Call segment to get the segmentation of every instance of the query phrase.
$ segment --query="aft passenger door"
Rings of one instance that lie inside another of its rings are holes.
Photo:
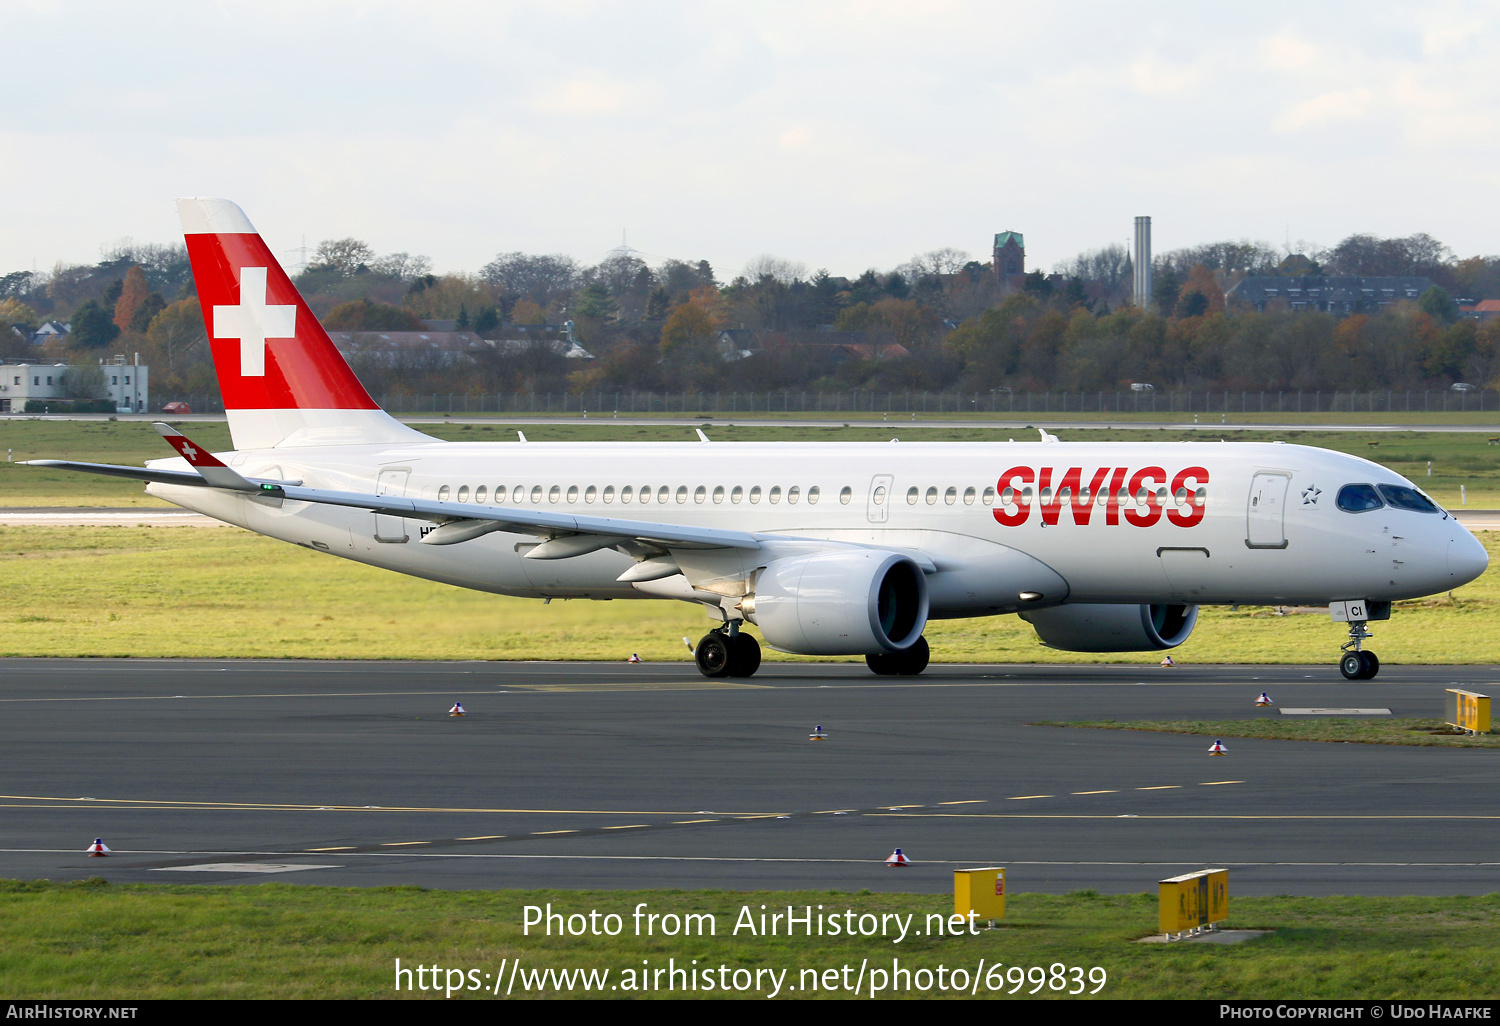
[[[1247,546],[1251,548],[1286,548],[1288,544],[1284,532],[1285,499],[1291,476],[1282,472],[1265,472],[1254,475],[1247,508]]]
[[[877,475],[871,481],[867,509],[867,515],[869,522],[877,524],[885,524],[888,519],[891,491],[893,483],[893,475]]]
[[[375,541],[383,543],[403,543],[408,541],[405,519],[387,515],[375,514]],[[403,496],[410,472],[406,467],[382,470],[378,476],[376,494],[384,495]]]

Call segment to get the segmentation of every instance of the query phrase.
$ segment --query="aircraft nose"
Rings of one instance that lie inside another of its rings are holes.
[[[1447,564],[1452,583],[1449,587],[1456,587],[1476,579],[1487,569],[1489,561],[1487,551],[1474,535],[1460,526],[1457,531],[1450,537],[1447,548]]]

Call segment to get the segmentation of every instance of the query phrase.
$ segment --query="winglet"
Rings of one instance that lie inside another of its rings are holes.
[[[1045,428],[1038,428],[1041,435],[1041,441],[1044,443],[1054,443],[1059,441],[1060,439],[1055,435],[1048,433]]]
[[[211,486],[236,490],[259,492],[260,488],[224,464],[204,448],[193,443],[184,435],[165,423],[156,422],[152,425],[164,438]]]

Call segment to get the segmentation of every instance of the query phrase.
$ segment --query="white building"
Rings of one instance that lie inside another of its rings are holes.
[[[28,401],[62,400],[63,396],[63,375],[70,365],[59,363],[32,363],[28,361],[0,362],[0,413],[26,413]],[[137,363],[128,363],[125,354],[117,354],[108,362],[100,361],[106,395],[113,401],[116,412],[125,413],[145,412],[148,408],[149,367]]]

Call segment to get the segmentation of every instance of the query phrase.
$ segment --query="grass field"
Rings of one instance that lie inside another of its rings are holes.
[[[1253,720],[1217,721],[1042,721],[1035,726],[1128,730],[1191,734],[1222,738],[1226,737],[1435,747],[1500,748],[1500,734],[1467,735],[1452,732],[1441,720],[1381,717],[1375,718],[1345,718],[1316,716],[1287,718],[1272,710]]]
[[[952,913],[951,899],[942,896],[827,892],[706,892],[426,891],[416,888],[350,889],[280,885],[209,887],[0,882],[0,992],[13,999],[444,997],[444,993],[396,991],[395,963],[477,971],[457,978],[458,997],[490,998],[494,974],[520,970],[511,996],[588,996],[581,987],[559,991],[555,977],[531,991],[524,985],[539,970],[609,970],[601,997],[674,995],[608,989],[629,982],[628,971],[669,966],[711,968],[716,983],[738,970],[783,970],[782,998],[855,996],[842,989],[867,959],[862,996],[869,998],[870,970],[928,969],[926,993],[916,973],[910,997],[938,996],[933,969],[963,970],[979,994],[1022,1000],[1056,963],[1083,970],[1063,973],[1065,989],[1093,990],[1089,969],[1104,971],[1100,998],[1294,999],[1299,998],[1494,998],[1500,991],[1500,894],[1474,898],[1235,898],[1232,871],[1229,929],[1272,929],[1262,938],[1235,946],[1131,943],[1156,931],[1156,895],[1101,896],[1087,890],[1068,895],[1011,894],[999,929],[960,936],[859,937],[755,937],[731,932],[744,907],[836,913],[912,915],[912,928],[922,930],[929,914]],[[555,912],[621,915],[623,930],[618,937],[522,935],[522,906],[550,904]],[[713,913],[717,932],[703,937],[635,936],[631,914],[640,901],[655,913]],[[1028,980],[1004,977],[1010,968],[1042,968]],[[772,977],[762,975],[763,989],[728,996],[769,997]],[[1065,997],[1043,983],[1037,998]],[[700,988],[695,997],[725,996]]]
[[[494,596],[406,577],[233,529],[0,526],[0,577],[6,581],[7,603],[0,610],[0,656],[81,656],[435,659],[626,659],[633,650],[649,661],[687,661],[683,635],[696,641],[711,624],[699,609],[685,603],[665,601],[541,601]],[[1333,663],[1344,633],[1323,614],[1277,616],[1268,608],[1205,607],[1190,641],[1173,652],[1178,670],[1156,668],[1159,655],[1136,653],[1094,655],[1058,652],[1040,646],[1030,626],[1013,616],[932,622],[926,632],[936,661],[989,663],[1124,662],[1181,675],[1194,663]],[[1398,605],[1391,621],[1372,624],[1383,663],[1500,663],[1500,532],[1484,532],[1492,566],[1479,580],[1448,595]]]
[[[1081,422],[1062,433],[1064,440],[1110,441],[1215,440],[1242,441],[1280,440],[1352,453],[1381,463],[1412,479],[1447,507],[1460,507],[1460,486],[1466,487],[1468,507],[1500,509],[1500,444],[1491,445],[1485,433],[1292,431],[1229,426],[1212,434],[1174,432],[1166,427],[1100,429]],[[172,454],[150,425],[143,422],[4,420],[0,422],[0,447],[9,450],[14,460],[52,458],[135,464]],[[0,464],[0,506],[90,505],[95,506],[166,506],[133,483],[82,474]],[[712,438],[721,441],[819,440],[824,441],[886,441],[905,432],[908,440],[997,441],[1012,435],[991,429],[871,423],[830,421],[826,427],[735,426],[732,422],[714,422],[708,427]],[[674,425],[623,425],[602,421],[596,424],[527,424],[527,437],[536,441],[599,440],[693,440],[692,429]],[[499,421],[492,424],[423,424],[421,429],[437,437],[453,440],[511,440],[515,430]],[[231,448],[226,425],[220,422],[195,422],[181,427],[196,441],[218,452]],[[1050,426],[1066,422],[1053,418],[1033,422]],[[1034,438],[1018,427],[1015,438]],[[1427,462],[1432,461],[1432,477],[1427,475]]]

